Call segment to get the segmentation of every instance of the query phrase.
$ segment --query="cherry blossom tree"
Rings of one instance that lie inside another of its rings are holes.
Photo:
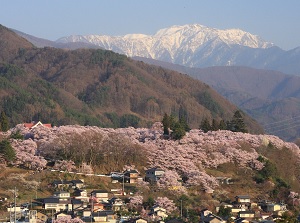
[[[135,195],[135,196],[130,197],[129,204],[128,202],[128,207],[133,210],[137,210],[142,208],[143,200],[143,196],[139,195]]]
[[[77,218],[73,218],[73,219],[69,216],[63,216],[65,217],[60,217],[52,222],[55,223],[84,223],[81,219]]]
[[[184,186],[195,185],[200,185],[204,188],[209,189],[213,189],[218,186],[215,177],[206,173],[205,169],[216,168],[225,163],[233,163],[240,168],[244,168],[256,170],[261,170],[265,165],[257,159],[260,155],[258,152],[260,147],[266,147],[271,146],[279,150],[284,148],[290,151],[300,160],[300,152],[299,148],[296,144],[285,142],[275,136],[269,135],[253,135],[248,133],[234,132],[223,130],[204,132],[198,129],[191,130],[180,140],[175,141],[171,140],[165,140],[163,137],[163,125],[159,122],[154,124],[151,128],[125,128],[115,129],[73,125],[48,128],[40,126],[33,129],[29,129],[20,124],[5,133],[1,133],[2,137],[7,137],[14,132],[18,132],[25,136],[25,140],[20,140],[12,139],[11,143],[16,152],[16,159],[15,164],[21,166],[31,169],[41,169],[46,166],[46,162],[45,158],[59,160],[65,158],[65,164],[60,163],[56,163],[58,169],[64,168],[69,170],[79,166],[83,163],[89,167],[87,173],[91,173],[94,168],[101,168],[106,171],[122,170],[125,165],[139,167],[143,165],[151,167],[159,166],[164,169],[174,171],[166,174],[167,175],[158,182],[158,186],[171,189],[172,185],[179,186],[175,179],[182,177],[186,179]],[[172,173],[175,178],[168,177]],[[74,166],[71,162],[75,162]]]
[[[290,193],[288,197],[289,200],[289,204],[290,203],[294,206],[300,206],[300,198],[298,193],[291,191],[290,192]]]
[[[178,181],[182,179],[181,178],[176,171],[169,170],[168,169],[158,181],[157,184],[159,188],[171,190],[177,192],[186,193],[186,189],[182,186],[181,182]]]
[[[12,147],[15,149],[16,153],[16,157],[15,164],[21,166],[25,167],[29,169],[38,170],[40,170],[46,167],[47,162],[43,157],[38,154],[37,145],[32,139],[29,139],[25,140],[12,140]]]
[[[174,202],[170,199],[166,197],[157,197],[155,200],[155,205],[159,205],[158,206],[163,208],[166,209],[167,214],[169,214],[175,211],[176,209],[177,211],[177,208]]]
[[[57,170],[65,171],[69,172],[76,171],[77,168],[76,167],[74,161],[70,160],[57,160],[56,162],[55,160],[55,165],[52,167]]]

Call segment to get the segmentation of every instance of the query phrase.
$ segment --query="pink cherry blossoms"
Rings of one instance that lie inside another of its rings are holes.
[[[155,200],[155,205],[159,205],[158,206],[163,208],[166,209],[167,214],[169,214],[175,211],[176,209],[177,211],[177,208],[174,202],[168,198],[166,197],[157,197]]]
[[[141,207],[143,203],[143,196],[141,195],[136,195],[131,197],[130,198],[130,202],[129,200],[128,206],[129,208],[137,210],[137,209],[141,209]]]
[[[166,189],[182,193],[186,193],[186,191],[185,187],[183,187],[181,182],[178,181],[182,179],[181,178],[176,171],[168,170],[166,170],[162,177],[158,180],[157,185],[158,187],[162,189]]]
[[[18,165],[23,166],[29,169],[38,170],[44,169],[46,167],[47,161],[41,156],[39,156],[37,149],[37,144],[33,140],[29,139],[25,140],[12,140],[11,144],[13,148],[14,148],[16,153],[16,157],[15,164]]]
[[[83,221],[81,219],[77,218],[72,219],[71,217],[67,216],[63,217],[60,217],[52,222],[55,223],[83,223]]]
[[[183,186],[200,185],[205,189],[214,189],[218,184],[214,176],[207,175],[205,169],[217,168],[220,164],[233,163],[242,168],[250,168],[255,170],[259,170],[263,168],[263,164],[257,160],[259,154],[257,149],[262,146],[267,147],[269,144],[278,149],[289,149],[300,161],[300,152],[299,148],[296,144],[284,142],[276,136],[266,135],[254,135],[246,133],[234,132],[224,130],[204,132],[197,129],[192,130],[186,134],[184,138],[178,141],[168,140],[163,139],[163,131],[161,123],[155,123],[152,128],[122,128],[118,129],[106,128],[100,128],[92,126],[82,126],[74,125],[49,128],[45,128],[41,126],[33,129],[28,129],[21,125],[17,125],[11,132],[19,131],[29,139],[23,140],[13,140],[12,144],[16,151],[17,157],[16,163],[32,169],[44,168],[46,164],[45,158],[58,159],[59,154],[62,152],[68,155],[68,161],[64,161],[54,164],[56,168],[73,170],[76,166],[72,164],[73,157],[80,158],[81,168],[84,164],[87,172],[92,174],[93,166],[98,163],[106,163],[108,167],[117,169],[111,169],[107,171],[121,170],[126,165],[130,166],[135,165],[134,161],[136,157],[146,159],[145,167],[160,167],[166,171],[166,175],[158,183],[159,187],[170,188],[180,188],[181,183],[176,180],[183,177],[186,179]],[[108,166],[108,157],[112,158]]]
[[[291,191],[290,192],[289,197],[288,197],[290,201],[290,203],[294,206],[300,206],[300,198],[298,193]]]

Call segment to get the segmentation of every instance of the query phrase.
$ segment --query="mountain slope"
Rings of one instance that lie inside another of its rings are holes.
[[[46,167],[46,159],[55,161],[54,169],[75,172],[83,171],[83,166],[89,166],[86,173],[111,173],[129,166],[136,168],[143,174],[145,169],[158,166],[164,170],[174,173],[165,179],[166,185],[160,180],[158,194],[165,193],[175,195],[184,191],[193,198],[200,193],[203,198],[207,198],[200,191],[204,189],[214,189],[215,191],[211,199],[220,199],[224,201],[228,196],[233,198],[238,194],[243,194],[247,187],[247,194],[251,196],[251,199],[286,200],[290,191],[300,191],[299,178],[300,174],[299,167],[299,147],[292,143],[287,143],[274,136],[268,135],[255,135],[226,131],[213,131],[206,133],[198,129],[194,129],[187,133],[183,139],[176,141],[163,139],[163,129],[161,123],[156,123],[150,128],[137,128],[107,129],[88,126],[63,126],[51,128],[46,128],[42,126],[32,129],[25,128],[22,124],[18,125],[8,133],[17,131],[29,139],[23,140],[12,139],[12,145],[17,152],[17,158],[15,163],[33,169],[42,169]],[[233,184],[228,185],[217,182],[219,177],[231,178]],[[179,175],[182,181],[177,182]],[[168,184],[169,178],[173,183]],[[144,189],[147,185],[141,184]],[[171,186],[180,186],[178,189]]]
[[[134,34],[130,34],[123,36],[112,36],[90,35],[83,36],[79,35],[75,35],[58,39],[57,43],[91,43],[112,51],[124,54],[131,57],[144,57],[191,67],[228,66],[226,65],[247,66],[256,68],[276,70],[292,74],[299,74],[300,64],[296,62],[300,60],[300,54],[299,49],[285,51],[271,43],[265,41],[257,36],[238,29],[220,30],[211,28],[196,24],[192,25],[174,26],[160,30],[154,35]]]
[[[179,72],[188,74],[206,83],[216,90],[222,95],[236,105],[245,111],[265,127],[266,132],[277,135],[286,140],[294,140],[299,137],[300,133],[299,124],[299,120],[300,96],[300,77],[269,70],[262,70],[244,67],[234,67],[230,66],[226,67],[191,68],[146,58],[135,57],[136,60],[142,61],[169,69],[175,70]],[[270,127],[270,123],[277,123],[276,125],[272,124]]]
[[[37,47],[52,47],[66,49],[73,49],[88,48],[97,49],[102,48],[96,45],[88,43],[81,43],[83,42],[77,43],[59,43],[45,39],[36,37],[22,32],[17,30],[11,29],[14,32],[20,36],[24,38]]]
[[[5,27],[0,24],[0,50],[1,48],[0,62],[5,61],[10,61],[8,60],[12,57],[11,56],[21,52],[24,49],[32,48],[33,46],[31,43],[20,37],[9,31],[9,29]]]
[[[197,81],[188,76],[129,59],[126,56],[103,50],[82,49],[70,51],[52,48],[28,48],[19,53],[12,54],[10,62],[1,64],[0,75],[2,81],[0,106],[11,119],[13,124],[35,119],[39,119],[44,122],[51,122],[56,125],[69,124],[95,125],[116,127],[125,125],[140,126],[145,126],[154,121],[161,120],[164,113],[174,113],[177,117],[180,111],[186,113],[188,121],[191,127],[197,128],[204,117],[229,120],[237,108],[204,83]],[[245,117],[246,121],[250,125],[250,130],[259,131],[260,127],[250,117]],[[19,37],[26,46],[28,42]]]

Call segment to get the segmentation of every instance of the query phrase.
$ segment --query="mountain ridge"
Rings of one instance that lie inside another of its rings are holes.
[[[280,71],[286,73],[299,75],[300,66],[297,62],[300,58],[300,53],[297,48],[287,51],[283,50],[274,44],[263,40],[261,37],[238,29],[231,29],[221,30],[204,26],[197,24],[192,25],[174,26],[157,31],[155,35],[135,34],[128,34],[123,36],[93,35],[74,35],[67,37],[63,37],[57,40],[58,43],[77,42],[92,43],[106,49],[132,57],[137,56],[149,58],[191,67],[228,66],[226,65],[247,66],[260,69],[268,69]]]
[[[0,67],[0,77],[3,84],[0,87],[3,94],[0,95],[0,106],[11,119],[13,124],[20,123],[34,119],[39,119],[43,122],[52,122],[56,125],[69,124],[94,125],[100,126],[117,127],[131,125],[135,127],[140,126],[146,126],[155,121],[161,120],[164,113],[178,115],[179,111],[187,113],[189,123],[193,128],[197,128],[204,117],[230,120],[237,108],[221,96],[207,85],[188,76],[133,60],[125,56],[111,51],[90,49],[67,50],[52,48],[37,48],[33,46],[10,55],[10,61],[3,61]],[[249,123],[249,130],[261,131],[259,125],[249,117],[245,117],[245,121]],[[1,43],[10,40],[0,38],[0,44],[4,48],[8,46]],[[19,36],[18,41],[23,41],[26,46],[29,42]],[[17,38],[17,34],[5,29],[9,33]]]
[[[272,129],[270,127],[265,131],[268,133],[275,133],[282,138],[286,140],[295,140],[299,135],[300,130],[297,126],[293,129],[289,129],[289,124],[298,124],[289,122],[282,123],[282,120],[289,120],[294,117],[298,117],[300,108],[300,92],[299,88],[300,84],[300,77],[298,76],[285,74],[277,71],[257,69],[246,67],[224,66],[226,67],[190,68],[161,61],[153,60],[148,58],[134,57],[136,60],[173,70],[187,74],[206,83],[213,88],[230,101],[239,107],[259,122],[263,126],[267,126],[271,123],[281,122],[283,127],[274,125]],[[277,131],[287,128],[285,131],[279,132]]]

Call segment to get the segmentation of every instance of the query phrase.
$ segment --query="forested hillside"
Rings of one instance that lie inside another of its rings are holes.
[[[161,121],[163,113],[172,114],[176,117],[183,115],[188,123],[193,128],[198,128],[204,118],[227,121],[231,119],[237,108],[226,100],[204,83],[182,74],[129,59],[125,56],[108,51],[88,49],[66,50],[51,48],[35,48],[28,42],[6,28],[1,26],[0,52],[1,56],[0,73],[0,110],[4,111],[10,121],[10,125],[37,120],[54,125],[73,124],[102,126],[104,127],[149,126],[155,121]],[[250,132],[262,131],[255,121],[245,115],[245,121],[249,127]]]

